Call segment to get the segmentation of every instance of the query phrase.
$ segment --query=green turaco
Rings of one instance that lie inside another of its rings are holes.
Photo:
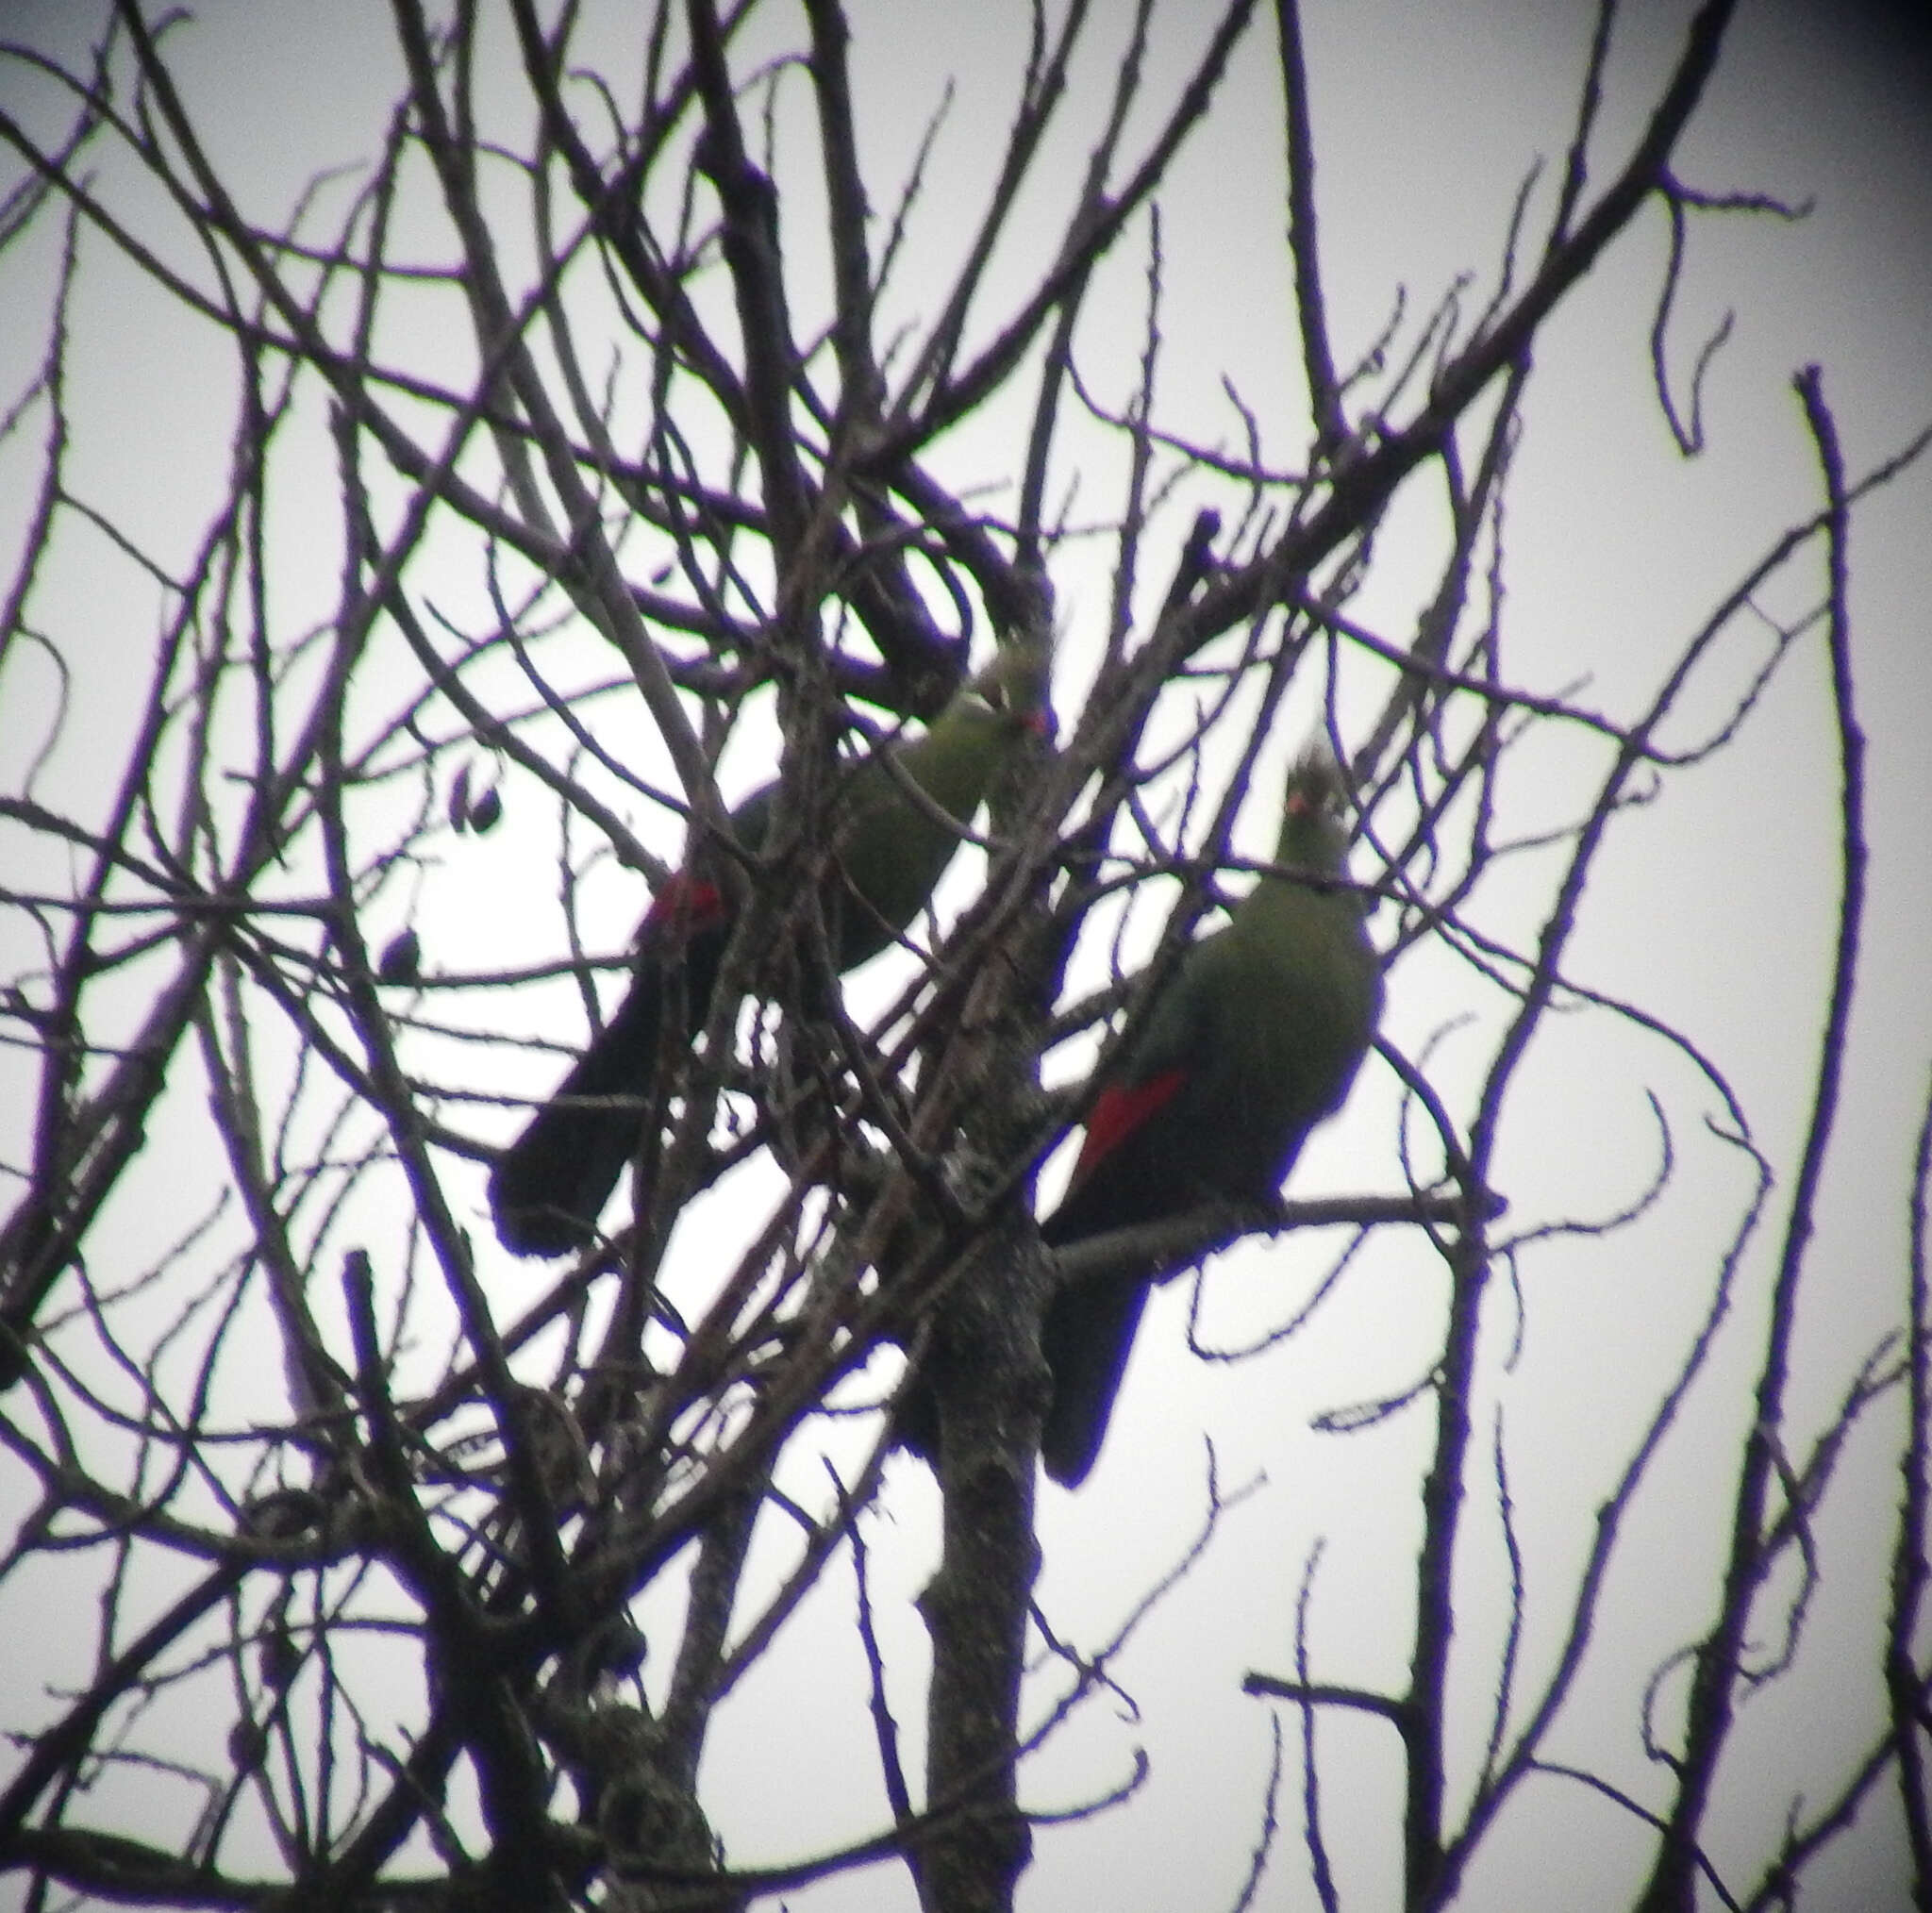
[[[633,980],[622,1007],[495,1164],[489,1189],[498,1232],[507,1248],[525,1256],[558,1256],[587,1244],[625,1164],[636,1155],[641,1109],[648,1098],[667,995],[680,982],[689,1035],[702,1028],[734,920],[731,893],[693,862],[658,891],[639,930]],[[926,902],[1019,739],[1046,728],[1045,660],[1019,645],[1006,645],[979,675],[962,688],[924,735],[857,765],[834,801],[835,855],[824,906],[834,962],[841,973],[859,965],[903,934]],[[757,854],[769,827],[777,787],[769,785],[746,800],[730,817],[733,837],[746,852]]]
[[[1217,1199],[1251,1204],[1274,1199],[1311,1128],[1341,1106],[1368,1046],[1381,1011],[1381,978],[1360,893],[1346,887],[1347,798],[1339,766],[1324,753],[1307,753],[1290,772],[1275,862],[1219,929],[1191,945],[1162,988],[1141,1031],[1106,1069],[1065,1198],[1041,1228],[1044,1240],[1058,1249],[1118,1229],[1180,1215]],[[1042,1350],[1054,1380],[1041,1450],[1048,1473],[1070,1488],[1082,1482],[1096,1460],[1150,1286],[1165,1270],[1134,1263],[1058,1290],[1042,1325]]]

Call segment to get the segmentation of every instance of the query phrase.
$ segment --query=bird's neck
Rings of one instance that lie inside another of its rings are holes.
[[[1274,856],[1275,864],[1292,875],[1270,874],[1263,879],[1263,887],[1275,890],[1335,894],[1324,886],[1332,879],[1346,883],[1348,841],[1337,824],[1326,817],[1291,809],[1284,819]]]
[[[1275,852],[1275,869],[1265,873],[1234,914],[1230,929],[1241,940],[1269,953],[1268,961],[1276,960],[1280,947],[1295,949],[1306,955],[1331,952],[1338,942],[1360,936],[1363,912],[1357,894],[1347,884],[1347,841],[1330,821],[1292,814],[1286,820]]]
[[[897,757],[899,764],[938,806],[964,823],[977,807],[985,788],[987,755],[993,748],[999,719],[990,708],[971,711],[953,709],[944,714],[925,735],[904,747]]]

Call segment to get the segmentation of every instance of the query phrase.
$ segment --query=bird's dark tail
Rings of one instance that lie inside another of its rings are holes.
[[[1041,1327],[1041,1352],[1053,1377],[1053,1396],[1042,1432],[1041,1453],[1046,1473],[1068,1489],[1078,1487],[1090,1472],[1101,1448],[1151,1285],[1146,1275],[1111,1273],[1107,1278],[1065,1286],[1051,1300]]]
[[[581,1249],[594,1239],[597,1221],[626,1162],[634,1157],[660,1053],[665,1005],[681,993],[686,1008],[686,1040],[704,1026],[728,932],[720,924],[707,926],[689,936],[672,968],[653,950],[641,954],[625,1004],[516,1139],[500,1156],[491,1177],[490,1197],[499,1238],[515,1255],[554,1257]]]
[[[635,1155],[643,1106],[658,1048],[664,990],[658,965],[649,958],[641,966],[619,1013],[590,1046],[513,1143],[501,1154],[491,1177],[490,1197],[499,1237],[514,1254],[556,1257],[585,1246],[626,1161]]]
[[[1060,1288],[1050,1302],[1041,1324],[1041,1354],[1052,1376],[1052,1397],[1041,1431],[1041,1459],[1049,1476],[1068,1489],[1079,1488],[1092,1469],[1102,1446],[1152,1283],[1152,1273],[1129,1269]],[[930,1381],[916,1373],[904,1389],[893,1413],[891,1441],[937,1466],[940,1447],[938,1406]],[[1042,1226],[1042,1238],[1051,1249],[1082,1239],[1089,1232],[1077,1208],[1064,1208]]]

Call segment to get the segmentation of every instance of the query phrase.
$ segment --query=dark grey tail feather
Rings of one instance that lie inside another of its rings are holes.
[[[635,1155],[644,1098],[658,1046],[662,999],[661,978],[655,964],[641,966],[618,1014],[575,1063],[552,1096],[499,1157],[490,1180],[490,1197],[499,1238],[515,1255],[556,1257],[581,1248],[593,1239],[597,1220],[626,1162]]]
[[[1151,1285],[1146,1274],[1129,1273],[1062,1288],[1050,1304],[1041,1328],[1042,1354],[1053,1375],[1053,1395],[1042,1434],[1041,1452],[1047,1474],[1067,1489],[1078,1488],[1091,1471],[1100,1451]]]

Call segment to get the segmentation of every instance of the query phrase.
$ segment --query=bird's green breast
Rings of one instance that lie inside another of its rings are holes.
[[[1128,1073],[1142,1080],[1178,1063],[1188,1068],[1188,1081],[1165,1128],[1165,1148],[1181,1178],[1240,1199],[1264,1199],[1277,1189],[1305,1134],[1344,1100],[1380,1011],[1379,969],[1352,893],[1320,891],[1280,879],[1266,879],[1226,927],[1194,945],[1162,999]]]
[[[1013,720],[977,702],[952,707],[929,734],[898,752],[891,769],[874,757],[855,772],[839,829],[839,861],[858,900],[844,910],[840,931],[841,967],[849,968],[875,954],[910,925],[943,873],[1020,728]],[[905,787],[908,777],[929,801],[922,805]]]

